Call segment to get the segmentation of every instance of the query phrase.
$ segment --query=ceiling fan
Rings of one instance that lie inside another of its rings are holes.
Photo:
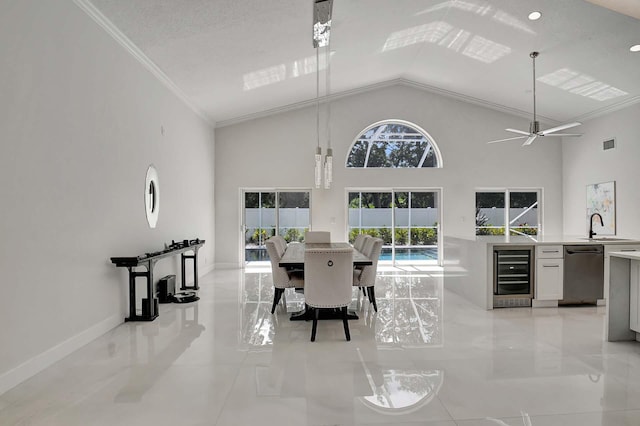
[[[530,145],[537,137],[553,136],[560,137],[572,137],[581,136],[581,134],[569,133],[556,133],[556,132],[574,127],[582,124],[577,122],[568,123],[545,130],[540,130],[540,124],[536,119],[536,93],[535,86],[536,82],[535,71],[535,61],[539,54],[540,53],[534,51],[529,54],[533,61],[533,120],[530,124],[529,132],[508,128],[504,130],[521,135],[516,137],[509,138],[490,141],[489,143],[494,143],[522,139],[526,139],[522,146]]]

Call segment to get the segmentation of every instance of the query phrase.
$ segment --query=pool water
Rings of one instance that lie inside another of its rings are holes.
[[[428,247],[396,248],[396,261],[429,261],[438,259],[437,247],[433,246]],[[266,249],[260,248],[245,249],[245,259],[247,262],[254,261],[269,261],[269,258]],[[392,261],[392,251],[390,247],[383,247],[379,259],[381,261]]]
[[[396,261],[416,261],[437,260],[438,256],[437,247],[420,247],[418,248],[396,248]],[[384,261],[392,261],[392,249],[390,248],[383,248],[380,255],[379,260]]]

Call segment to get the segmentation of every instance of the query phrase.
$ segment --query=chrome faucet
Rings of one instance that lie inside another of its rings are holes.
[[[601,226],[604,226],[603,220],[602,216],[598,213],[594,213],[590,216],[589,231],[589,239],[592,239],[594,235],[598,235],[593,230],[593,220],[594,216],[597,216],[599,218]]]

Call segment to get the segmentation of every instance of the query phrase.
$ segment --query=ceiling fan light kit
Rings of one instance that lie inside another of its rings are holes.
[[[520,136],[496,140],[488,142],[488,144],[521,139],[525,139],[523,146],[531,145],[536,138],[545,136],[566,137],[574,137],[581,136],[581,134],[567,133],[555,133],[560,131],[581,125],[579,122],[573,122],[564,124],[545,130],[540,130],[540,124],[537,120],[536,109],[536,84],[535,61],[539,54],[540,53],[535,51],[528,54],[532,58],[533,70],[533,120],[530,122],[529,131],[527,132],[515,129],[507,128],[506,131],[522,135]]]

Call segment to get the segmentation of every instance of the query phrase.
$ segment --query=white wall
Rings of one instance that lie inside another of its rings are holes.
[[[1,273],[0,322],[0,393],[123,321],[128,312],[127,273],[110,263],[109,257],[134,255],[162,248],[165,241],[197,237],[208,240],[200,253],[200,268],[205,271],[213,261],[213,128],[185,106],[99,26],[71,1],[20,0],[0,3],[0,128],[2,132],[0,147],[0,267]],[[151,162],[158,168],[161,196],[158,228],[151,230],[146,223],[143,196],[146,168]],[[179,272],[179,261],[175,259],[158,262],[156,277]]]
[[[586,235],[588,230],[588,220],[586,210],[586,185],[611,181],[616,181],[616,211],[617,235],[621,237],[640,238],[640,141],[640,105],[637,104],[622,110],[586,122],[576,130],[584,135],[579,138],[566,138],[563,142],[563,189],[564,193],[563,218],[565,233],[572,234]],[[602,141],[616,137],[616,149],[603,151]],[[598,227],[594,225],[596,232]]]
[[[346,239],[346,203],[345,188],[443,187],[443,231],[445,235],[474,236],[475,189],[481,187],[544,187],[543,204],[546,234],[560,234],[562,229],[561,192],[561,146],[559,141],[543,140],[524,148],[518,142],[488,145],[486,141],[508,136],[504,129],[508,127],[528,129],[528,120],[406,86],[394,86],[338,99],[332,105],[332,136],[334,152],[334,183],[331,190],[312,190],[312,226],[316,229],[329,229],[336,240]],[[222,265],[237,265],[240,258],[240,187],[282,187],[311,188],[313,184],[313,158],[316,142],[315,106],[216,129],[216,263]],[[444,169],[346,169],[344,165],[347,153],[353,141],[362,130],[373,123],[385,119],[400,119],[412,122],[429,132],[440,148],[444,161]]]

